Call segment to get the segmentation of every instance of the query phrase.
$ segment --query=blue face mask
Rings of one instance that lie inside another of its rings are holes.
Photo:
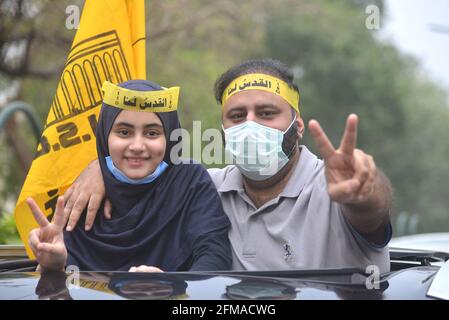
[[[105,156],[106,163],[109,170],[116,179],[122,182],[130,184],[147,184],[152,182],[153,181],[163,173],[168,166],[167,162],[162,161],[155,170],[154,172],[145,177],[141,179],[136,179],[138,180],[128,178],[125,174],[114,165],[111,157],[107,156],[106,158]]]
[[[247,121],[241,124],[223,130],[225,134],[225,141],[226,145],[225,150],[231,154],[235,164],[243,175],[252,180],[260,181],[265,180],[271,177],[281,170],[289,161],[289,157],[283,151],[282,146],[284,135],[290,128],[296,120],[296,116],[286,131],[282,131],[262,125],[252,121]]]

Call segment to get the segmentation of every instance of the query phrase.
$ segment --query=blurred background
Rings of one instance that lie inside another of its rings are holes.
[[[373,155],[379,168],[385,172],[392,182],[395,194],[392,215],[395,236],[433,232],[449,232],[449,20],[449,1],[401,0],[183,0],[146,0],[147,36],[147,78],[166,86],[180,85],[182,89],[180,114],[183,127],[191,131],[194,120],[200,120],[202,129],[220,128],[220,108],[213,99],[213,85],[216,78],[229,67],[246,59],[268,57],[279,59],[291,67],[301,92],[301,112],[305,122],[313,118],[319,120],[334,145],[338,145],[343,132],[346,117],[353,112],[360,116],[358,147]],[[69,30],[65,27],[67,5],[83,6],[84,0],[0,0],[0,112],[11,102],[21,100],[29,103],[43,126],[76,30]],[[16,114],[0,128],[0,243],[20,243],[12,216],[17,198],[36,150],[37,142],[30,123],[23,114]],[[304,144],[316,152],[313,141],[306,130]]]

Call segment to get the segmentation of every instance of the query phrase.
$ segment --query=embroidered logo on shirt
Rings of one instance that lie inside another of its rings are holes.
[[[291,245],[287,242],[283,245],[284,253],[284,260],[286,261],[290,261],[292,259],[293,251]]]

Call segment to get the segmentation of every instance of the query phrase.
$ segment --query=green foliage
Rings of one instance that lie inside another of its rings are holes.
[[[0,244],[7,244],[18,239],[19,235],[15,225],[15,221],[13,215],[9,214],[2,214],[4,215],[0,215]]]
[[[343,132],[346,117],[351,113],[356,113],[360,116],[358,140],[358,147],[373,155],[378,166],[387,173],[393,184],[395,191],[394,213],[405,211],[420,216],[420,232],[449,230],[449,195],[446,187],[449,176],[447,161],[449,143],[445,137],[448,129],[449,112],[446,94],[421,74],[416,62],[400,53],[390,44],[377,39],[376,33],[365,28],[365,12],[348,2],[306,1],[299,3],[297,10],[281,10],[273,15],[267,27],[266,43],[268,55],[284,61],[300,73],[298,84],[302,94],[302,115],[305,121],[312,118],[318,119],[336,147]],[[314,142],[307,136],[304,142],[314,150]]]

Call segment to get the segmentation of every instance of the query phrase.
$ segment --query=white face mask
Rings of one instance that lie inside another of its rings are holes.
[[[243,175],[252,180],[260,181],[265,180],[271,177],[281,170],[289,161],[289,157],[283,151],[282,146],[284,135],[290,128],[296,120],[296,114],[294,119],[288,128],[284,131],[264,126],[252,121],[247,121],[242,124],[231,127],[223,130],[225,134],[225,142],[226,144],[225,151],[231,154],[235,164]]]

